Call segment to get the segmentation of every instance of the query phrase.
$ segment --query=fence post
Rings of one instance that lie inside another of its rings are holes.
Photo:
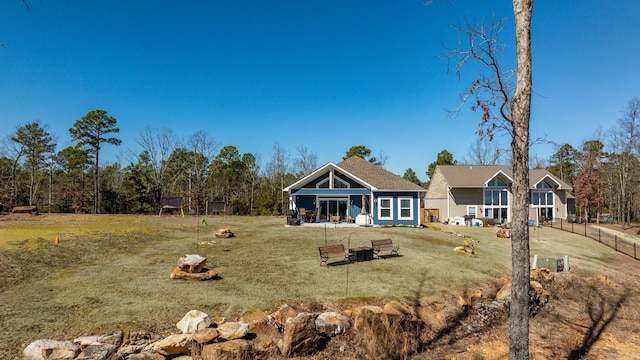
[[[574,230],[574,223],[571,223],[571,231],[573,234]]]
[[[587,237],[587,222],[585,222],[584,233],[585,237]]]
[[[617,244],[618,243],[617,239],[617,235],[614,235],[615,245],[615,250],[617,253],[618,249]]]
[[[602,229],[598,228],[598,241],[601,242],[601,230]]]
[[[634,258],[637,259],[637,255],[636,246],[637,245],[634,241]]]

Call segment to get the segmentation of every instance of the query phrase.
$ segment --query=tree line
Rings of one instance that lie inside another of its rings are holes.
[[[262,167],[259,157],[251,153],[242,153],[233,145],[222,146],[210,135],[204,131],[197,131],[185,139],[180,139],[171,129],[147,127],[141,131],[136,141],[140,152],[129,152],[129,164],[125,166],[117,162],[105,165],[100,163],[101,150],[106,146],[119,146],[117,121],[104,110],[91,110],[68,130],[74,145],[58,150],[54,138],[38,120],[18,127],[14,133],[4,140],[0,152],[0,204],[6,212],[16,206],[37,206],[40,212],[83,213],[158,213],[163,197],[183,197],[183,207],[196,214],[205,214],[208,201],[224,202],[227,213],[247,215],[279,215],[289,207],[288,196],[281,189],[317,169],[317,155],[306,147],[298,146],[293,157],[277,143],[272,144],[272,157]],[[387,156],[372,157],[370,148],[357,144],[347,151],[344,158],[359,156],[379,165],[384,165]]]
[[[261,167],[259,156],[249,153],[242,153],[233,145],[222,146],[205,131],[198,131],[182,140],[169,129],[147,127],[140,132],[136,142],[141,151],[129,154],[129,164],[123,167],[120,163],[100,164],[100,153],[104,146],[119,146],[117,121],[104,110],[89,111],[68,130],[74,145],[58,151],[54,138],[38,120],[18,127],[0,148],[0,202],[6,210],[18,205],[37,205],[41,211],[75,213],[155,213],[160,208],[162,196],[182,196],[186,207],[194,213],[205,213],[206,201],[222,201],[230,213],[248,215],[264,215],[281,214],[289,206],[287,195],[282,192],[283,188],[317,169],[317,155],[307,147],[298,146],[293,157],[277,143],[273,144],[271,158]],[[575,146],[567,143],[557,146],[557,151],[545,162],[539,161],[530,167],[543,167],[573,187],[577,205],[576,217],[588,221],[610,220],[623,224],[640,221],[640,98],[630,100],[612,129],[599,133]],[[470,147],[468,153],[460,162],[446,149],[438,153],[435,161],[428,164],[426,174],[429,179],[437,165],[460,164],[486,165],[510,162],[504,158],[487,156],[496,153],[494,144],[477,142]],[[346,152],[344,158],[356,155],[383,167],[388,158],[382,153],[375,157],[365,145],[354,145]],[[410,167],[404,174],[404,178],[427,188],[429,182],[422,182]]]
[[[551,158],[547,170],[573,186],[577,209],[576,216],[581,219],[598,222],[604,220],[618,222],[624,226],[640,220],[640,98],[636,97],[629,101],[612,128],[603,133],[598,133],[575,148],[569,144],[560,145]]]

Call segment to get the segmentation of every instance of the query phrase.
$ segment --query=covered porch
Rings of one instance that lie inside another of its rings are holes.
[[[315,191],[311,194],[305,194],[305,189],[301,189],[290,196],[290,209],[295,209],[298,213],[302,224],[350,224],[357,225],[359,219],[360,225],[364,224],[362,219],[372,219],[368,209],[371,209],[371,196],[368,191],[363,189],[357,190],[343,190],[339,192]]]

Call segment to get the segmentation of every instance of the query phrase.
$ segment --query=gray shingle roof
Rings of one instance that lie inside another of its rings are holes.
[[[439,165],[438,167],[442,174],[446,179],[449,185],[453,187],[479,187],[489,180],[499,172],[503,173],[510,178],[513,178],[513,172],[505,166],[499,165]],[[532,187],[544,178],[549,177],[559,184],[562,189],[570,189],[572,187],[544,169],[530,169],[529,176],[530,187]]]
[[[444,177],[446,178],[449,185],[455,187],[478,187],[483,185],[500,171],[509,177],[512,177],[511,172],[507,167],[500,165],[439,165],[438,167]]]
[[[346,171],[371,185],[377,189],[382,190],[424,191],[424,188],[405,179],[398,175],[392,173],[387,170],[364,159],[358,156],[352,156],[335,165]]]

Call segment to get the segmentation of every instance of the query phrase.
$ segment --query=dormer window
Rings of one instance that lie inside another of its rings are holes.
[[[537,189],[552,189],[553,187],[544,181],[537,183],[535,187]]]
[[[491,179],[487,184],[488,187],[506,187],[507,185],[505,182],[500,179],[496,177],[496,178]]]

